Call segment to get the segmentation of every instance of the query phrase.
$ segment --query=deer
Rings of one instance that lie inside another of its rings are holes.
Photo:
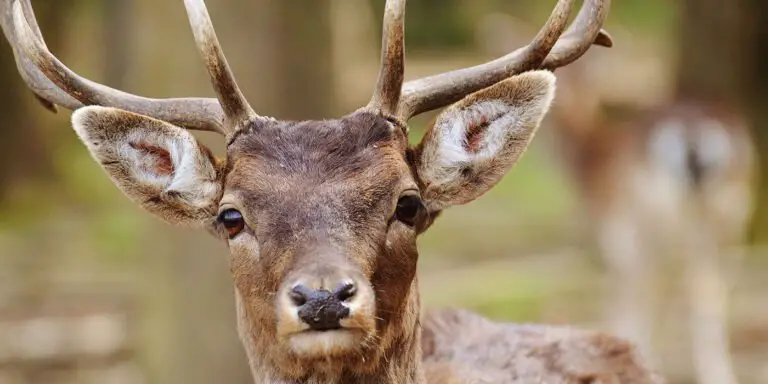
[[[563,163],[589,218],[597,249],[605,261],[610,278],[606,317],[613,332],[636,343],[645,356],[659,356],[659,346],[654,346],[653,339],[665,297],[682,297],[686,307],[694,376],[700,384],[737,383],[729,351],[728,324],[728,290],[741,256],[753,208],[756,156],[749,125],[743,113],[729,103],[689,96],[680,92],[653,106],[634,108],[612,104],[595,93],[588,92],[594,83],[584,60],[566,70],[553,115],[554,137],[562,154]],[[683,282],[678,294],[662,293],[660,286],[674,276]]]
[[[636,353],[633,343],[608,334],[562,326],[502,324],[456,308],[422,313],[417,280],[417,236],[425,232],[445,208],[473,201],[497,183],[525,151],[554,97],[556,79],[550,70],[574,62],[596,42],[608,42],[601,28],[611,3],[607,0],[587,0],[570,26],[566,25],[574,1],[560,0],[539,33],[527,45],[496,60],[476,66],[404,82],[404,0],[385,1],[380,71],[369,104],[336,120],[284,121],[257,114],[245,99],[226,60],[203,0],[183,1],[196,43],[217,98],[151,99],[127,93],[88,80],[69,69],[46,48],[29,0],[2,0],[2,30],[12,46],[21,76],[42,104],[52,111],[59,106],[72,110],[72,127],[94,159],[122,192],[144,210],[169,224],[204,229],[227,244],[237,312],[237,329],[256,383],[588,383],[662,383]],[[407,121],[414,115],[445,107],[419,145],[409,146]],[[196,140],[189,130],[213,131],[224,135],[227,157],[219,158]]]

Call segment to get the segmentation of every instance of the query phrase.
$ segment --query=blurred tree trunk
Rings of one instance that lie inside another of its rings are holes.
[[[678,74],[678,95],[685,97],[694,97],[711,101],[743,106],[750,115],[758,153],[760,170],[757,205],[752,227],[752,241],[761,242],[768,240],[768,110],[765,105],[768,100],[768,47],[768,2],[764,0],[735,0],[731,1],[709,0],[684,0],[680,23],[680,58]]]
[[[747,49],[744,22],[745,15],[741,0],[728,1],[714,0],[682,0],[679,27],[678,96],[730,103],[740,103],[744,87],[744,68],[747,61],[745,54]]]
[[[330,0],[331,6],[331,57],[335,82],[334,86],[336,103],[346,111],[353,110],[367,101],[375,84],[375,72],[379,64],[379,37],[380,23],[376,24],[374,6],[368,1]]]
[[[332,38],[330,0],[257,0],[248,2],[252,11],[247,14],[248,19],[243,21],[241,27],[246,25],[254,31],[248,36],[252,43],[247,49],[258,63],[250,68],[256,71],[255,86],[250,94],[253,106],[259,112],[261,107],[264,113],[283,119],[316,119],[333,116],[338,111],[333,92],[334,80],[332,49]]]
[[[118,89],[124,89],[127,82],[127,74],[131,67],[131,59],[133,56],[133,42],[130,38],[130,29],[131,27],[130,18],[133,14],[134,0],[112,0],[101,5],[102,7],[102,17],[104,24],[104,42],[105,46],[104,59],[104,78],[105,83]]]
[[[31,118],[27,107],[33,107],[37,113],[46,113],[44,109],[36,105],[32,92],[27,89],[18,73],[11,48],[3,38],[0,49],[0,112],[3,122],[0,132],[0,204],[4,201],[10,190],[19,184],[28,183],[53,177],[53,169],[43,129],[36,124],[36,120]],[[67,1],[55,1],[35,7],[38,23],[46,38],[47,45],[55,52],[60,45],[65,25],[67,11],[72,8],[74,0]]]
[[[751,34],[748,48],[751,58],[747,74],[749,85],[745,92],[752,115],[752,119],[754,126],[754,133],[757,143],[761,170],[760,174],[759,201],[753,227],[753,235],[756,241],[763,242],[768,241],[768,107],[768,51],[768,2],[764,0],[743,0],[747,5],[746,9],[751,17],[745,24],[749,26]]]
[[[28,119],[24,109],[28,99],[32,98],[32,93],[25,90],[21,79],[17,72],[11,48],[6,44],[1,44],[0,49],[0,89],[4,89],[0,94],[0,116],[3,116],[3,126],[0,130],[0,201],[4,201],[9,189],[21,178],[30,176],[48,168],[38,129],[32,124],[25,124]],[[24,157],[27,161],[18,161]]]

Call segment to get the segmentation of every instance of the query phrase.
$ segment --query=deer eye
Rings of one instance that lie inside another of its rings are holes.
[[[398,220],[409,226],[414,226],[421,212],[423,211],[424,207],[418,195],[404,195],[398,199],[395,215]]]
[[[244,228],[245,224],[242,214],[238,211],[234,209],[227,209],[220,213],[218,217],[218,221],[222,224],[227,231],[229,238],[231,239],[241,232]]]

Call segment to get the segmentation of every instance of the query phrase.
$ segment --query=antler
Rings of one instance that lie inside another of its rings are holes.
[[[607,15],[611,0],[586,0],[573,24],[565,31],[574,0],[559,0],[547,22],[528,45],[495,60],[476,66],[452,71],[407,82],[401,87],[403,76],[403,42],[404,0],[388,0],[385,13],[381,68],[375,92],[367,108],[397,115],[401,120],[407,120],[413,116],[448,105],[459,100],[468,94],[487,87],[516,74],[538,68],[554,69],[569,64],[583,55],[593,45],[612,46],[610,35],[600,29]]]
[[[543,68],[551,70],[568,65],[576,60],[586,53],[593,44],[611,48],[613,44],[611,36],[605,31],[601,29],[604,22],[607,17],[610,6],[610,0],[592,0],[585,3],[568,31],[558,42],[542,65]]]
[[[86,105],[99,105],[115,107],[149,116],[192,129],[220,132],[226,134],[229,127],[237,128],[245,122],[260,118],[249,105],[236,83],[219,43],[203,0],[185,0],[185,5],[199,51],[205,62],[218,99],[200,98],[151,99],[120,91],[81,77],[61,63],[47,48],[38,26],[29,0],[0,0],[0,25],[13,49],[19,71],[29,87],[47,108],[55,112],[56,104],[73,110]],[[559,0],[549,19],[530,44],[507,55],[484,64],[410,81],[403,85],[404,67],[404,24],[405,0],[387,0],[384,19],[381,66],[375,91],[367,107],[406,120],[415,115],[453,103],[468,94],[525,71],[537,68],[555,69],[567,65],[581,57],[593,44],[607,46],[613,45],[610,36],[600,29],[608,13],[611,0],[586,0],[576,19],[562,38],[574,0]]]
[[[225,114],[230,121],[229,126],[238,127],[243,124],[262,117],[256,114],[250,106],[236,83],[234,76],[223,53],[211,21],[210,17],[203,0],[185,0],[185,5],[192,30],[200,53],[204,61],[210,76],[213,87],[224,110]]]
[[[48,50],[38,26],[29,0],[0,0],[0,25],[13,50],[19,72],[28,86],[48,109],[55,112],[55,105],[74,110],[87,105],[98,105],[114,107],[156,118],[191,129],[226,133],[224,121],[225,115],[219,102],[212,98],[181,98],[159,99],[146,98],[111,88],[82,77],[65,66]]]
[[[367,108],[380,111],[386,114],[396,114],[404,77],[404,28],[405,6],[406,0],[387,0],[385,7],[382,41],[381,65],[375,90]]]

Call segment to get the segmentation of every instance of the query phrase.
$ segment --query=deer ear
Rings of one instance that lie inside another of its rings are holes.
[[[72,122],[74,129],[93,157],[109,175],[113,181],[128,197],[148,211],[169,223],[184,225],[201,225],[209,222],[215,216],[217,203],[221,190],[215,160],[208,149],[198,143],[188,131],[165,122],[144,116],[112,108],[91,106],[79,109],[72,114]]]
[[[479,197],[500,181],[525,151],[553,100],[555,88],[555,76],[547,71],[531,71],[508,79],[470,95],[451,106],[441,113],[414,152],[415,168],[421,182],[424,201],[430,211],[438,211],[452,205],[465,204]]]

